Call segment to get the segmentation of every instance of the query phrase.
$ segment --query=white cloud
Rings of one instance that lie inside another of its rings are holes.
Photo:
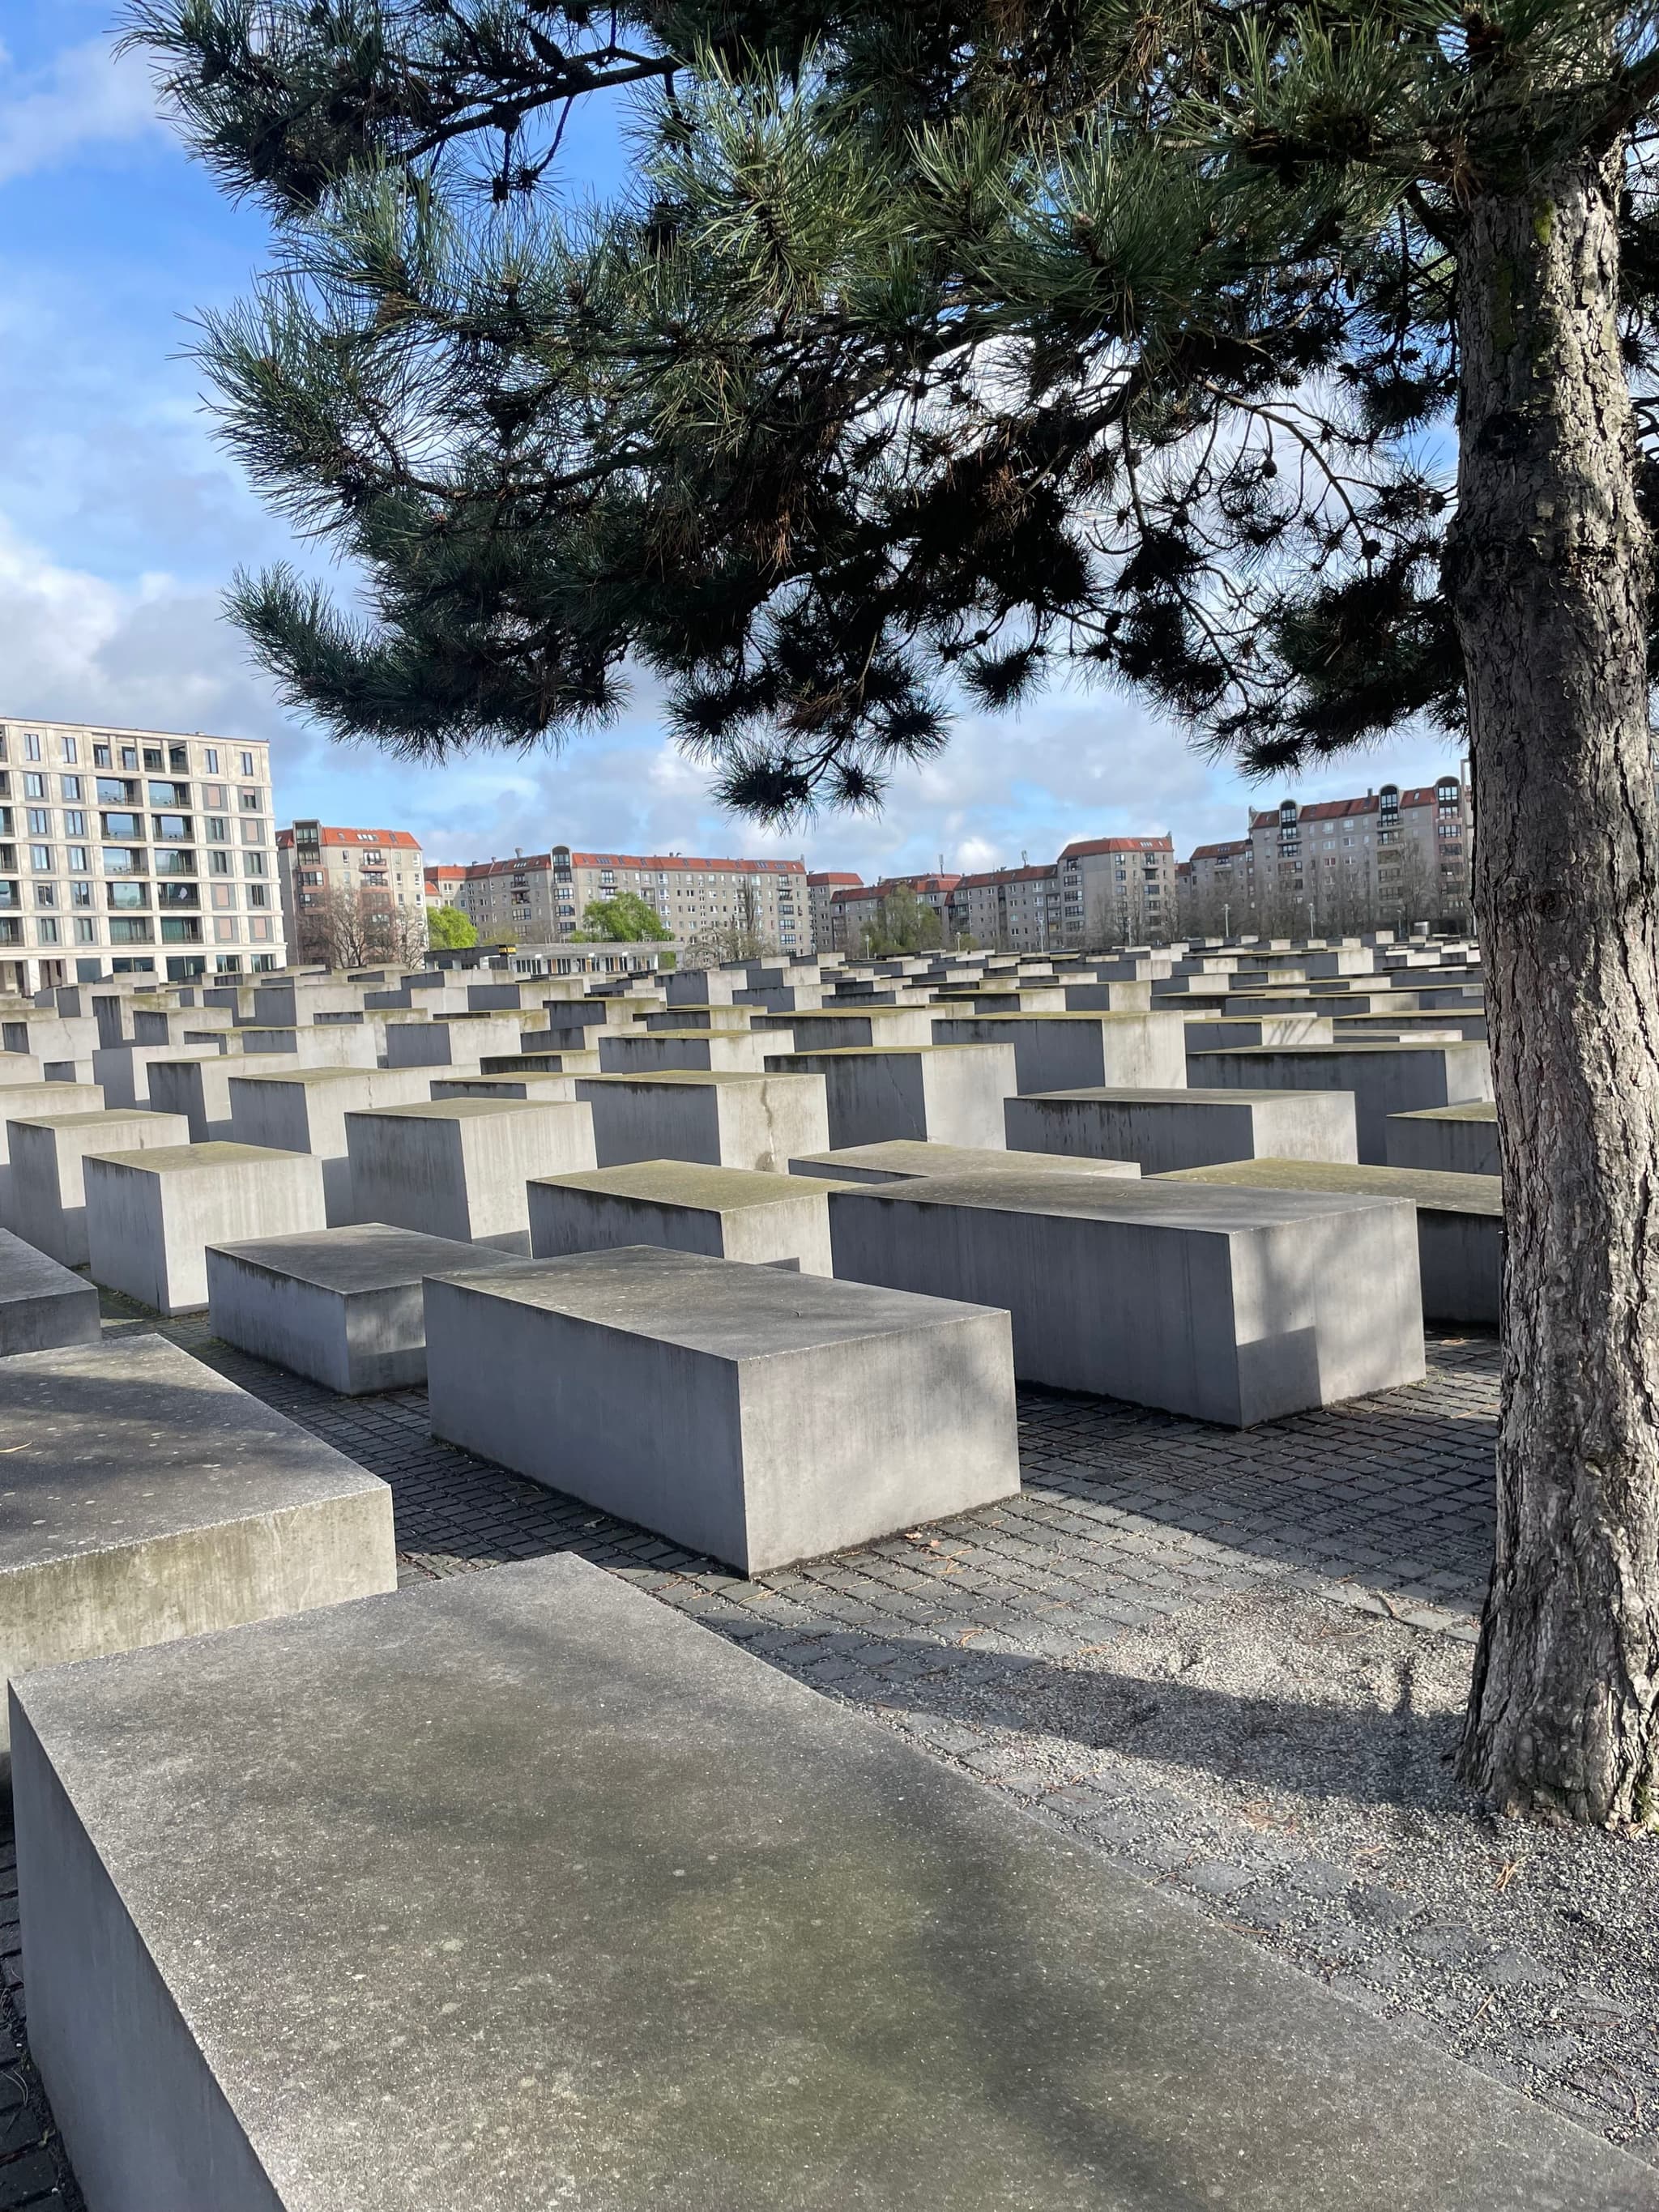
[[[132,141],[162,133],[147,64],[137,53],[117,54],[108,40],[94,40],[62,50],[40,70],[17,70],[0,48],[0,184],[58,165],[89,145]]]

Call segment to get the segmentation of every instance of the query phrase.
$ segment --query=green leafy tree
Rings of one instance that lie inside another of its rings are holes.
[[[337,731],[430,757],[478,739],[528,746],[614,714],[627,657],[662,682],[675,726],[727,801],[777,820],[819,799],[870,804],[895,766],[943,745],[952,702],[1010,708],[1059,669],[1134,689],[1250,771],[1285,772],[1421,719],[1466,733],[1478,789],[1477,906],[1489,981],[1509,1232],[1497,1554],[1464,1748],[1465,1771],[1501,1807],[1617,1826],[1659,1822],[1659,1059],[1656,810],[1649,727],[1659,52],[1652,9],[1598,0],[1233,0],[1152,13],[1126,0],[799,0],[554,7],[492,0],[147,0],[133,10],[192,141],[232,191],[260,198],[278,226],[276,269],[246,307],[208,321],[204,349],[229,444],[275,505],[362,565],[373,619],[355,619],[288,570],[239,581],[232,605],[289,697]],[[569,101],[635,87],[636,179],[614,207],[563,214],[546,190]]]
[[[591,902],[584,911],[582,929],[575,934],[575,942],[616,941],[620,942],[667,941],[673,934],[653,908],[636,893],[623,891],[611,897]]]
[[[939,948],[944,939],[939,914],[908,884],[893,885],[882,897],[877,921],[866,927],[864,934],[864,950],[868,956],[879,958],[898,957]]]
[[[428,945],[437,949],[467,949],[477,944],[477,933],[471,919],[453,905],[446,904],[427,909],[427,931]]]

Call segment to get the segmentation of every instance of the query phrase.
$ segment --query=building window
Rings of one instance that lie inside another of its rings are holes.
[[[204,761],[206,772],[210,775],[216,775],[219,772],[219,755],[217,747],[209,747],[204,750]]]
[[[88,909],[94,903],[91,881],[79,880],[72,883],[70,886],[71,902],[74,907]]]
[[[40,763],[43,757],[42,740],[39,733],[27,732],[24,738],[24,756],[26,760]]]
[[[37,844],[30,847],[30,867],[33,872],[38,873],[47,873],[51,872],[53,863],[52,852],[50,847]]]
[[[117,917],[111,920],[109,926],[111,944],[149,942],[152,939],[152,925],[148,919],[125,919]]]
[[[147,746],[143,749],[143,763],[146,770],[161,771],[164,765],[164,753],[160,746]]]
[[[246,778],[252,778],[256,775],[255,756],[252,751],[243,751],[240,756],[240,773]]]
[[[148,908],[149,903],[149,884],[138,882],[111,881],[106,884],[106,902],[111,910],[125,910]]]
[[[36,922],[37,941],[43,945],[58,945],[61,941],[59,923],[55,920],[42,918]]]
[[[265,855],[262,853],[250,852],[244,854],[244,874],[249,878],[264,878],[267,872]]]
[[[196,944],[202,941],[202,925],[198,919],[166,918],[161,923],[161,942],[172,944]]]
[[[55,883],[41,882],[34,885],[34,905],[40,909],[55,909],[58,904],[58,887]]]
[[[209,815],[205,820],[205,831],[207,842],[229,842],[230,823],[227,818]]]
[[[76,917],[74,924],[74,935],[76,943],[82,945],[91,945],[98,942],[96,923],[91,917],[82,915]]]
[[[232,869],[232,855],[227,852],[210,852],[207,856],[210,874],[216,876],[229,876]]]
[[[240,806],[243,811],[256,812],[261,811],[261,795],[258,791],[244,789],[240,793]]]
[[[124,744],[120,749],[120,762],[123,770],[137,772],[140,764],[137,747]]]
[[[193,830],[191,817],[180,814],[167,813],[152,817],[154,838],[156,842],[182,843],[192,842]]]
[[[27,809],[27,826],[29,833],[33,836],[50,836],[53,827],[50,810],[40,808]]]

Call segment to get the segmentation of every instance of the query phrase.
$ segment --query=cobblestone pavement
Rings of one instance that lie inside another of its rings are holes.
[[[1491,1454],[1498,1359],[1491,1337],[1435,1339],[1425,1384],[1241,1434],[1111,1402],[1028,1389],[1020,1395],[1024,1494],[1015,1501],[749,1583],[672,1545],[430,1439],[422,1391],[347,1401],[215,1341],[201,1322],[159,1322],[111,1297],[109,1326],[162,1328],[174,1340],[387,1480],[394,1489],[401,1576],[408,1582],[572,1549],[1091,1841],[1108,1861],[1166,1887],[1311,1975],[1659,2165],[1659,1859],[1653,1846],[1494,1820],[1453,1779],[1452,1763],[1492,1539]],[[0,2209],[77,2204],[28,2066],[14,1918],[3,1962],[9,2011],[0,2037]]]

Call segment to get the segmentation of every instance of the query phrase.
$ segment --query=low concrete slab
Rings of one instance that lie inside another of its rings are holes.
[[[0,1230],[0,1358],[7,1358],[98,1341],[102,1328],[96,1286],[15,1234]]]
[[[766,1073],[768,1041],[762,1034],[744,1029],[708,1027],[682,1030],[650,1030],[634,1035],[600,1031],[598,1046],[601,1072],[612,1074],[646,1073],[667,1070],[712,1071],[757,1074]]]
[[[528,1188],[532,1254],[539,1258],[559,1258],[578,1253],[646,1245],[760,1265],[792,1265],[805,1274],[832,1274],[827,1192],[790,1175],[773,1175],[674,1160],[659,1160],[532,1181]]]
[[[88,1153],[187,1145],[189,1127],[184,1117],[139,1109],[95,1109],[65,1115],[45,1115],[9,1122],[9,1145],[15,1171],[10,1194],[10,1226],[28,1243],[68,1267],[86,1267],[90,1256],[86,1227],[83,1164]]]
[[[1388,1165],[1429,1171],[1500,1176],[1501,1159],[1495,1102],[1478,1101],[1388,1116],[1384,1134]]]
[[[836,1190],[830,1194],[832,1246],[838,1277],[924,1292],[943,1291],[1006,1307],[1012,1316],[1018,1376],[1238,1426],[1421,1379],[1425,1368],[1414,1212],[1401,1200],[1053,1175],[963,1176]]]
[[[787,1031],[795,1050],[804,1053],[875,1047],[904,1048],[926,1046],[933,1043],[933,1013],[926,1007],[873,1008],[830,1006],[811,1012],[757,1016],[753,1027],[762,1033]],[[772,1048],[790,1049],[787,1044]]]
[[[15,1216],[14,1181],[10,1154],[10,1125],[15,1121],[100,1111],[107,1102],[100,1085],[46,1080],[10,1083],[0,1087],[0,1224],[10,1224]]]
[[[551,1073],[575,1074],[599,1073],[599,1065],[597,1049],[582,1048],[562,1051],[483,1056],[480,1062],[479,1073],[483,1078]]]
[[[1501,1318],[1504,1238],[1501,1189],[1495,1176],[1429,1172],[1376,1165],[1350,1165],[1291,1158],[1256,1158],[1179,1171],[1169,1180],[1227,1184],[1249,1188],[1308,1189],[1408,1200],[1417,1209],[1419,1269],[1425,1317],[1430,1322],[1496,1328]]]
[[[838,1149],[887,1141],[930,1141],[977,1149],[997,1148],[1004,1142],[1003,1107],[1017,1089],[1016,1055],[1011,1045],[969,1043],[905,1048],[880,1047],[778,1055],[768,1063],[781,1073],[819,1076],[826,1085],[830,1146]]]
[[[1133,1161],[1062,1158],[1044,1153],[956,1146],[938,1143],[899,1140],[831,1151],[791,1160],[791,1173],[835,1182],[878,1182],[977,1173],[1088,1173],[1131,1180],[1139,1178],[1142,1170]]]
[[[548,1103],[570,1102],[575,1099],[574,1075],[533,1069],[514,1075],[483,1075],[429,1079],[428,1088],[432,1101],[461,1097],[506,1098]]]
[[[963,1020],[942,1016],[934,1019],[934,1040],[940,1044],[1002,1043],[1012,1046],[1020,1094],[1093,1085],[1181,1087],[1187,1079],[1184,1015],[1162,1011],[1145,1013],[1064,1013],[1039,1016],[992,1016]]]
[[[477,1068],[483,1055],[498,1055],[517,1051],[526,1024],[518,1014],[447,1014],[426,1023],[389,1025],[386,1040],[388,1065],[393,1067],[408,1066]]]
[[[561,2204],[608,2212],[1182,2212],[1212,2202],[1246,2212],[1650,2212],[1651,2168],[1352,2004],[967,1777],[599,1570],[564,1554],[29,1680],[15,1691],[17,1851],[32,2047],[93,2212],[522,2211]]]
[[[300,1073],[302,1065],[295,1054],[230,1053],[205,1058],[185,1059],[159,1056],[149,1062],[148,1072],[149,1103],[155,1110],[185,1114],[193,1144],[236,1141],[229,1085],[233,1079],[243,1079],[258,1075]]]
[[[477,1243],[522,1256],[530,1251],[526,1184],[535,1176],[595,1166],[593,1119],[586,1105],[577,1102],[474,1098],[452,1098],[346,1115],[346,1128],[355,1207],[365,1218],[463,1243]]]
[[[12,1681],[40,1667],[150,1645],[396,1588],[391,1492],[383,1482],[156,1334],[134,1334],[0,1361],[0,1426],[29,1447],[7,1459],[0,1500],[0,1668]]]
[[[830,1141],[825,1087],[821,1075],[775,1073],[761,1075],[662,1071],[652,1075],[579,1078],[578,1096],[592,1108],[598,1165],[605,1167],[665,1158],[769,1173],[786,1173],[792,1155],[827,1148]]]
[[[1019,1488],[1007,1316],[986,1309],[666,1250],[633,1248],[530,1263],[519,1271],[432,1279],[426,1289],[428,1385],[433,1433],[751,1573],[843,1548],[1012,1494]]]
[[[1334,1024],[1329,1017],[1300,1013],[1262,1014],[1257,1017],[1203,1015],[1187,1018],[1184,1046],[1189,1059],[1196,1053],[1220,1049],[1334,1042]]]
[[[1133,1160],[1148,1175],[1216,1162],[1267,1155],[1346,1162],[1356,1159],[1356,1117],[1352,1093],[1189,1089],[1172,1091],[1097,1088],[1015,1098],[1006,1108],[1006,1132],[1011,1146],[1057,1154]]]
[[[327,1223],[331,1227],[356,1220],[345,1126],[347,1113],[426,1102],[432,1081],[427,1070],[420,1066],[383,1070],[373,1067],[292,1066],[276,1073],[231,1073],[228,1085],[234,1140],[249,1145],[309,1153],[321,1163]]]
[[[198,1310],[209,1303],[204,1255],[208,1244],[324,1228],[325,1212],[321,1163],[309,1155],[231,1143],[210,1143],[86,1157],[83,1174],[92,1279],[168,1315]]]
[[[1456,1042],[1316,1045],[1218,1052],[1194,1057],[1191,1072],[1206,1086],[1246,1089],[1350,1090],[1355,1097],[1359,1160],[1369,1164],[1387,1164],[1385,1128],[1390,1115],[1424,1109],[1491,1098],[1492,1085],[1488,1047],[1479,1041]]]
[[[347,1397],[420,1385],[426,1381],[423,1278],[460,1268],[473,1273],[517,1261],[482,1245],[440,1238],[385,1224],[370,1223],[210,1247],[205,1255],[210,1326],[222,1339]]]

